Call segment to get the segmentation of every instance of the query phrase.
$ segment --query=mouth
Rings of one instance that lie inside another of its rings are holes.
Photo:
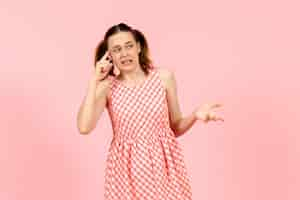
[[[131,59],[125,59],[127,60],[123,60],[122,59],[121,64],[126,65],[130,64],[134,61]]]

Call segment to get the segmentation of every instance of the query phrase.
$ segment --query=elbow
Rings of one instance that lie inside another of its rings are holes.
[[[80,135],[88,135],[90,132],[91,131],[79,130]]]
[[[83,122],[78,119],[77,122],[77,128],[78,132],[82,135],[86,135],[90,133],[93,129],[94,127],[90,124],[86,124],[88,123]]]
[[[180,127],[180,120],[175,120],[177,121],[172,122],[174,123],[170,122],[170,127],[172,130],[175,136],[175,137],[179,137],[182,133],[181,131],[182,131]]]
[[[85,127],[79,127],[78,125],[78,130],[81,135],[87,135],[93,130]]]
[[[181,134],[182,136],[182,133],[176,130],[172,131],[174,132],[174,135],[176,138],[180,136]]]
[[[175,136],[176,137],[180,134],[178,130],[175,126],[170,126],[171,129]]]

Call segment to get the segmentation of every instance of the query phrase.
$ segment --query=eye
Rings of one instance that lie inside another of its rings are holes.
[[[113,52],[116,53],[120,52],[120,48],[117,48],[113,49]]]
[[[131,44],[129,45],[127,45],[126,48],[128,49],[133,47],[133,45]]]

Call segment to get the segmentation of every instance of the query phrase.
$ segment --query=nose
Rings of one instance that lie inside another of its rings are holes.
[[[125,56],[124,57],[128,54],[126,53],[128,53],[126,49],[124,48],[122,48],[121,51],[121,57]]]

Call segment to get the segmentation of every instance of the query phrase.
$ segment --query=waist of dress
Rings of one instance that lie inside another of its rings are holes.
[[[112,145],[116,144],[120,145],[122,144],[129,145],[138,143],[142,141],[143,142],[153,141],[153,139],[167,139],[171,137],[175,137],[174,132],[169,128],[164,128],[164,129],[156,131],[154,131],[149,134],[144,134],[133,136],[128,135],[120,133],[116,133],[113,138],[111,142]]]

